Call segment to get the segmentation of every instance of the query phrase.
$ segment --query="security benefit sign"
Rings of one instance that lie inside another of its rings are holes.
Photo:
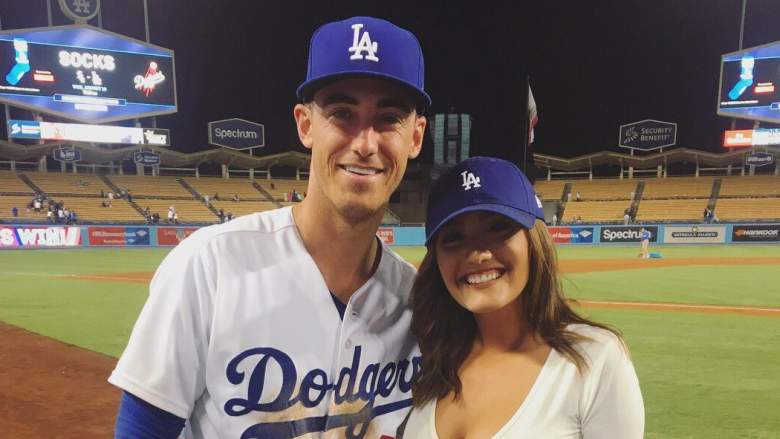
[[[161,161],[159,153],[148,151],[137,151],[133,153],[133,161],[137,164],[146,166],[159,165]]]
[[[81,161],[81,151],[75,148],[69,147],[60,147],[53,150],[53,159],[57,161],[64,162],[76,162]]]
[[[692,226],[666,226],[664,232],[664,243],[725,243],[725,226],[702,226],[694,225]]]
[[[676,145],[677,123],[666,122],[650,119],[646,119],[641,121],[631,123],[620,126],[619,135],[619,147],[648,151],[665,147]]]
[[[229,119],[209,122],[208,127],[209,143],[213,145],[239,150],[248,149],[265,146],[264,137],[264,125],[248,121],[238,118]]]
[[[780,242],[780,224],[768,224],[764,225],[737,225],[733,226],[732,235],[732,241],[737,242]]]
[[[175,87],[174,56],[173,51],[87,25],[72,25],[52,28],[18,29],[0,32],[0,101],[14,106],[59,116],[85,123],[100,123],[173,113],[177,110]]]

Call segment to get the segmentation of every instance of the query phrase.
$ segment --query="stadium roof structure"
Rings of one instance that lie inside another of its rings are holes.
[[[610,165],[640,169],[651,169],[656,168],[660,165],[665,166],[671,163],[695,163],[699,166],[716,167],[726,167],[730,165],[742,166],[744,164],[745,156],[753,152],[766,152],[773,153],[776,157],[780,155],[780,147],[774,146],[756,146],[758,147],[742,148],[730,152],[716,153],[687,148],[677,148],[662,152],[646,155],[632,155],[609,151],[605,151],[569,158],[560,157],[535,153],[533,157],[536,167],[544,169],[562,171],[581,171],[591,169],[595,166]]]
[[[153,146],[144,146],[142,150],[157,152],[160,156],[160,163],[164,166],[175,167],[196,166],[203,163],[216,163],[238,168],[249,169],[266,169],[279,165],[293,167],[299,169],[308,168],[311,158],[310,154],[294,151],[262,156],[255,156],[239,151],[226,148],[217,148],[191,153],[178,152],[165,147]],[[142,149],[138,145],[116,148],[107,148],[97,145],[69,142],[49,142],[41,144],[21,144],[0,140],[0,158],[9,160],[24,161],[37,161],[46,156],[51,156],[54,149],[64,145],[77,147],[81,152],[81,163],[94,163],[98,164],[133,160],[133,153]]]

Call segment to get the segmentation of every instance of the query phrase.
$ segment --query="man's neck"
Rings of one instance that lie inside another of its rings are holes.
[[[330,291],[346,304],[352,294],[372,276],[378,254],[376,232],[382,217],[381,211],[375,217],[357,224],[349,223],[337,213],[319,206],[314,202],[314,198],[308,198],[293,207],[293,217],[304,244],[320,271]]]

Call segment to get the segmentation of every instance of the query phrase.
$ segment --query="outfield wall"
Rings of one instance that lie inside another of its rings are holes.
[[[673,225],[653,224],[641,226],[637,225],[585,225],[548,227],[553,239],[557,244],[590,245],[608,245],[632,243],[639,243],[639,231],[643,227],[651,232],[651,243],[662,244],[719,244],[742,243],[780,243],[780,223],[763,224],[705,224]],[[195,227],[177,226],[89,226],[0,225],[0,249],[70,247],[143,247],[174,246],[199,228]],[[386,244],[402,246],[423,246],[425,239],[425,229],[421,227],[380,227],[377,234]]]

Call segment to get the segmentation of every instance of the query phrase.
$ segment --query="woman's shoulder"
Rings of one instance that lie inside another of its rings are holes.
[[[619,358],[628,354],[624,343],[621,337],[617,334],[607,329],[596,326],[585,324],[571,324],[567,326],[567,330],[573,332],[583,338],[577,342],[577,346],[591,361],[601,359],[606,360]]]

